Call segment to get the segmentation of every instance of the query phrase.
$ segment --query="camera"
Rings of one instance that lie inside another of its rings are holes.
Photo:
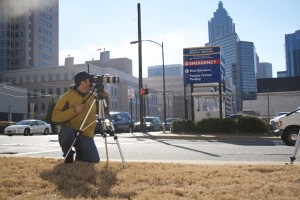
[[[99,75],[89,74],[89,80],[91,84],[92,84],[96,83],[94,84],[110,83],[118,83],[119,81],[119,77],[117,76],[112,76],[108,74],[103,75]]]

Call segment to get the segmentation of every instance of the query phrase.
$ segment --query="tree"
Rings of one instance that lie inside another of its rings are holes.
[[[50,124],[51,124],[52,131],[55,135],[56,133],[56,129],[54,124],[52,120],[51,121],[52,113],[53,111],[56,104],[56,103],[53,97],[52,96],[49,100],[48,105],[47,113],[44,119],[45,121],[46,122]]]

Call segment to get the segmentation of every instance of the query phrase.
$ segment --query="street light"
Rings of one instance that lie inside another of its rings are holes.
[[[146,41],[154,43],[158,45],[162,48],[162,58],[163,74],[163,109],[164,107],[163,116],[163,133],[165,133],[166,119],[166,102],[165,85],[165,74],[164,57],[164,50],[163,41],[161,44],[155,41],[151,40],[140,40],[142,41]],[[135,44],[139,42],[140,41],[134,41],[130,42],[130,44]]]

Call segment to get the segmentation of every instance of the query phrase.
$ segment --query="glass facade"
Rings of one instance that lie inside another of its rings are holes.
[[[286,72],[288,77],[293,77],[300,76],[300,30],[298,30],[294,33],[285,35],[285,44],[286,64]]]
[[[183,66],[180,64],[175,64],[173,65],[165,65],[165,76],[174,76],[183,75],[182,69],[183,71]],[[161,65],[158,65],[154,66],[149,66],[148,69],[148,77],[162,77],[163,75],[163,66]]]
[[[271,63],[263,62],[264,63],[259,63],[257,69],[257,79],[268,78],[273,78],[272,73],[272,65]]]
[[[45,1],[41,0],[27,0],[23,1],[13,0],[0,0],[0,71],[5,71],[28,68],[41,68],[58,67],[58,0],[49,0]]]
[[[226,79],[231,79],[233,84],[236,86],[236,95],[232,98],[236,99],[236,107],[237,111],[243,111],[243,105],[242,101],[248,99],[256,99],[256,78],[257,57],[253,42],[246,42],[240,41],[239,37],[235,31],[235,25],[232,19],[224,8],[221,0],[218,5],[218,9],[214,13],[214,17],[208,22],[209,38],[209,42],[204,46],[220,46],[222,55],[225,61],[225,75]]]
[[[227,12],[223,7],[223,3],[220,1],[218,5],[218,9],[214,13],[214,17],[208,22],[209,32],[209,42],[212,42],[220,38],[222,38],[235,33],[235,26],[232,19],[228,14]]]
[[[240,74],[239,74],[241,81],[242,100],[252,100],[256,99],[257,88],[256,85],[256,79],[255,70],[257,65],[256,58],[256,53],[255,48],[253,42],[249,42],[241,41],[237,43],[238,55],[238,63],[240,67]]]

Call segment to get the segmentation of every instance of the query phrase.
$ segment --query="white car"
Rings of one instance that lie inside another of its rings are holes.
[[[4,129],[4,133],[9,136],[16,135],[24,135],[24,136],[36,134],[42,134],[46,135],[52,133],[51,125],[43,121],[34,119],[29,119],[27,120],[23,120],[18,122],[14,125],[11,125],[7,127]]]
[[[274,117],[274,118],[270,120],[269,124],[274,126],[274,124],[275,126],[278,121],[279,119],[280,118],[284,116],[286,116],[286,114],[290,113],[288,112],[278,112]]]

